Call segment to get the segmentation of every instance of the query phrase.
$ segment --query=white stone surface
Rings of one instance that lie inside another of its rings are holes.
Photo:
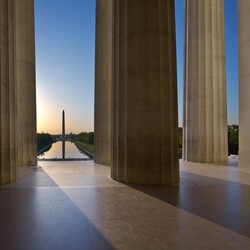
[[[96,51],[95,74],[95,120],[94,124],[95,136],[95,148],[94,159],[96,163],[111,165],[111,98],[112,64],[112,0],[96,0]]]
[[[16,100],[16,75],[15,60],[16,56],[15,51],[15,15],[14,11],[15,7],[15,1],[11,0],[0,0],[0,15],[1,19],[0,24],[0,184],[8,183],[16,180],[17,149],[16,141],[17,135],[16,109],[17,105]]]
[[[40,167],[19,167],[20,179],[15,183],[0,187],[1,210],[0,218],[2,230],[0,236],[0,249],[7,249],[37,249],[117,249],[156,250],[160,249],[181,250],[205,250],[209,249],[244,250],[250,250],[250,229],[249,225],[250,207],[249,195],[250,191],[250,173],[240,173],[237,167],[185,162],[181,162],[181,179],[179,185],[152,186],[126,185],[110,179],[110,168],[90,161],[58,162],[39,162]]]
[[[147,184],[164,184],[178,182],[179,174],[177,120],[178,115],[177,106],[176,56],[175,41],[174,0],[168,0],[158,1],[118,0],[114,2],[114,59],[113,64],[114,76],[113,81],[112,150],[112,179],[128,183]]]
[[[192,0],[186,1],[186,28],[185,61],[185,71],[184,76],[185,80],[184,97],[183,137],[183,158],[187,161],[226,164],[228,151],[227,138],[227,119],[226,96],[225,59],[224,24],[224,0],[206,0],[202,1]]]
[[[17,88],[17,103],[18,125],[18,165],[26,165],[30,162],[36,162],[37,156],[36,129],[36,92],[35,69],[35,50],[34,27],[34,0],[24,0],[20,1],[15,1],[16,5],[15,9],[16,13],[15,19],[16,23],[16,52]]]
[[[250,32],[249,28],[250,18],[249,14],[250,12],[250,1],[246,0],[238,0],[238,13],[239,23],[238,21],[239,29],[238,34],[239,38],[238,42],[239,46],[239,167],[241,170],[250,172],[250,135],[249,131],[250,125],[250,97],[249,99],[250,91]]]

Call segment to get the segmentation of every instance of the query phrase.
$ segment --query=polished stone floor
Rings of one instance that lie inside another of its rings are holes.
[[[39,167],[26,167],[20,168],[20,178],[18,182],[0,187],[0,249],[21,249],[34,250],[47,249],[51,250],[62,249],[136,249],[198,249],[250,249],[250,173],[239,172],[237,166],[237,157],[230,159],[230,166],[221,166],[181,162],[181,177],[179,185],[159,186],[148,186],[126,185],[110,179],[110,167],[95,164],[91,161],[67,162],[39,162]]]

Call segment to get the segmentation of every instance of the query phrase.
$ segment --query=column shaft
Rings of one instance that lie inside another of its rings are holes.
[[[250,32],[249,28],[250,18],[249,14],[250,12],[250,1],[246,0],[238,0],[238,9],[239,41],[239,102],[239,169],[250,172],[250,135],[249,131],[250,125],[250,63]]]
[[[94,124],[95,136],[95,140],[94,161],[98,163],[110,165],[111,163],[111,83],[112,61],[112,0],[96,0],[96,52],[95,75],[95,120]]]
[[[16,80],[15,57],[15,0],[0,0],[0,60],[0,129],[0,184],[8,183],[16,180],[16,171],[17,153],[16,136],[17,132],[16,119]]]
[[[145,184],[166,184],[178,182],[179,174],[178,145],[178,127],[176,65],[175,36],[174,0],[149,1],[131,0],[115,0],[114,5],[114,41],[113,85],[112,143],[112,179],[128,183]]]
[[[36,92],[35,69],[35,51],[34,28],[34,0],[23,0],[21,1],[16,1],[16,42],[17,64],[17,99],[18,105],[17,109],[18,115],[18,165],[26,165],[30,162],[36,162],[37,160],[36,124]]]
[[[228,159],[227,130],[226,88],[225,63],[224,21],[224,0],[186,0],[185,55],[185,71],[184,78],[185,82],[184,93],[183,144],[183,159],[188,161],[226,164]]]

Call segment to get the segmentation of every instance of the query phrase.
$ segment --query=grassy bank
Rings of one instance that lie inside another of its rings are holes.
[[[88,144],[80,141],[76,141],[78,144],[82,146],[87,148],[88,149],[93,152],[94,150],[94,145]]]
[[[81,150],[91,158],[93,158],[94,152],[94,145],[88,144],[80,141],[76,141],[74,142],[75,144],[80,150],[81,152]]]

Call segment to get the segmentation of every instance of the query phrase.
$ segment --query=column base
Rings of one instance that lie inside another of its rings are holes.
[[[239,150],[239,170],[246,172],[250,172],[250,150]]]

